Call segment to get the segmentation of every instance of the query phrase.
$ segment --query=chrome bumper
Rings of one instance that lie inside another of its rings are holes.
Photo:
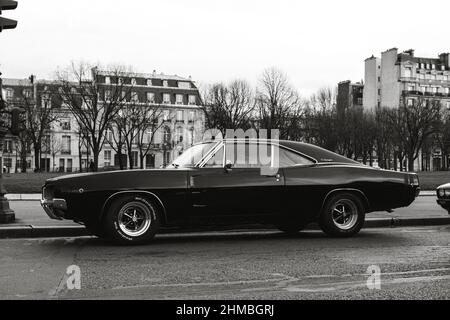
[[[46,213],[51,219],[62,220],[64,217],[65,212],[67,209],[67,205],[65,200],[63,199],[55,199],[57,198],[49,200],[50,199],[42,199],[41,201],[41,205]]]

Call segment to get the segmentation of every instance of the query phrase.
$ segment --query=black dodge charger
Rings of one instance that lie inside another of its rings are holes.
[[[92,234],[124,243],[141,243],[149,241],[161,227],[211,226],[239,224],[271,224],[286,232],[297,232],[312,222],[317,222],[326,234],[337,237],[346,237],[354,235],[362,228],[366,213],[408,206],[414,201],[420,190],[417,174],[375,169],[329,151],[310,144],[288,141],[252,139],[225,139],[218,141],[204,142],[191,147],[165,169],[117,171],[68,175],[47,180],[43,187],[41,203],[46,213],[53,219],[68,219],[85,225]]]

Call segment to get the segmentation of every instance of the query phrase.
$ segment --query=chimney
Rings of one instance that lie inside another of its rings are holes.
[[[30,75],[29,79],[31,84],[34,84],[35,79],[35,75],[31,74],[33,75]]]
[[[157,75],[156,74],[156,70],[153,70],[153,76]]]
[[[439,53],[439,58],[442,64],[443,65],[448,69],[450,68],[449,53],[441,53],[440,55]]]
[[[414,57],[414,49],[408,49],[410,50],[405,50],[404,53],[410,55],[412,57]]]

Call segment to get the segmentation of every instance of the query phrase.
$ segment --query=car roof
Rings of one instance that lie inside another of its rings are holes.
[[[227,141],[240,142],[262,142],[275,143],[287,148],[291,149],[297,152],[305,155],[314,159],[319,163],[334,163],[357,164],[361,164],[356,161],[343,156],[323,148],[307,143],[287,140],[267,139],[247,138],[249,139],[239,138],[226,138],[224,139],[204,141],[202,143]]]

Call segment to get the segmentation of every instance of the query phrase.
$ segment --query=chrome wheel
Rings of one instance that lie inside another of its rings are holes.
[[[133,201],[125,204],[120,210],[118,214],[118,221],[120,230],[126,235],[132,237],[137,237],[142,235],[147,232],[151,224],[152,220],[152,213],[151,209],[142,202]]]
[[[348,230],[354,227],[358,220],[358,208],[354,202],[350,200],[346,199],[340,199],[331,207],[332,211],[331,213],[333,222],[335,226],[342,230]]]

